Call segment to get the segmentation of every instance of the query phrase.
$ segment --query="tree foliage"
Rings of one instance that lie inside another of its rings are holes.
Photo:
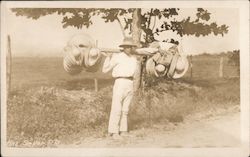
[[[185,18],[181,19],[177,19],[179,12],[180,8],[164,8],[162,9],[152,8],[150,9],[142,9],[141,18],[141,27],[143,34],[144,43],[146,44],[155,41],[157,36],[164,32],[170,31],[174,32],[181,37],[185,35],[188,36],[194,36],[198,37],[202,36],[206,36],[213,33],[215,35],[222,35],[222,36],[228,32],[228,26],[224,25],[225,24],[219,26],[214,22],[210,22],[210,17],[211,13],[206,10],[202,8],[197,8],[197,12],[193,20],[189,15]],[[85,27],[87,28],[94,24],[93,17],[98,16],[102,18],[106,23],[113,22],[117,21],[120,25],[122,29],[124,35],[125,35],[124,30],[128,30],[131,34],[132,18],[132,13],[134,10],[134,8],[125,9],[121,8],[12,8],[11,10],[18,16],[24,16],[36,20],[43,16],[54,14],[62,15],[62,24],[63,28],[71,26],[75,27],[79,29]],[[172,38],[167,38],[162,41],[169,42],[178,44],[178,41]]]
[[[233,50],[232,52],[228,52],[230,53],[229,59],[228,63],[229,61],[229,64],[232,64],[239,67],[240,65],[240,50]]]

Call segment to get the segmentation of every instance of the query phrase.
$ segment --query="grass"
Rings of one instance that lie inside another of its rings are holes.
[[[202,55],[200,56],[194,56],[192,60],[193,64],[193,78],[204,79],[218,78],[219,74],[220,58],[219,56],[212,56],[214,55],[208,56]],[[228,63],[229,61],[229,57],[225,57],[227,56],[223,57],[223,73],[224,77],[235,77],[239,76],[237,67],[233,65]],[[186,75],[186,76],[190,76],[191,74],[191,72],[190,67]]]
[[[8,145],[12,147],[54,147],[59,144],[63,144],[72,143],[77,140],[92,136],[103,137],[107,132],[107,126],[111,104],[112,90],[113,80],[110,74],[94,73],[83,72],[75,76],[71,76],[64,72],[60,58],[14,58],[12,81],[12,89],[10,97],[7,104],[7,137]],[[160,79],[150,80],[150,83],[135,98],[131,106],[129,121],[129,128],[133,130],[143,127],[149,127],[151,124],[163,121],[167,123],[177,123],[185,121],[186,117],[198,112],[211,110],[214,111],[221,108],[226,109],[240,104],[239,83],[239,78],[219,78],[214,74],[208,74],[214,72],[215,64],[207,63],[212,61],[208,58],[200,58],[202,61],[194,59],[194,68],[200,69],[193,72],[195,77],[190,79],[188,74],[183,78],[175,81]],[[99,84],[99,92],[93,92],[94,88],[93,77],[98,78]],[[207,73],[201,72],[203,66],[206,66]],[[217,62],[216,58],[212,60]]]
[[[12,79],[12,90],[21,89],[27,89],[35,87],[46,86],[60,87],[64,88],[75,89],[79,89],[83,88],[94,89],[92,85],[94,84],[93,78],[101,79],[99,84],[100,88],[104,87],[108,84],[112,83],[111,73],[105,74],[101,73],[101,71],[94,73],[87,72],[83,72],[78,75],[71,75],[65,72],[62,65],[62,58],[13,58]],[[79,84],[83,82],[85,84]]]

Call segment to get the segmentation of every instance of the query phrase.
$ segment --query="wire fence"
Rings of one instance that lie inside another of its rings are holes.
[[[189,63],[190,64],[189,69],[186,74],[185,77],[194,78],[208,79],[211,78],[231,78],[240,77],[240,67],[229,62],[229,56],[223,56],[211,55],[205,56],[207,55],[203,55],[199,56],[190,56],[188,57]]]

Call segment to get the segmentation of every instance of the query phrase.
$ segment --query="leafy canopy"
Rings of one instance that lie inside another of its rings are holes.
[[[170,31],[174,32],[181,37],[185,35],[188,36],[192,35],[198,37],[202,36],[206,36],[213,33],[215,35],[222,35],[228,33],[228,27],[224,24],[220,26],[217,25],[216,22],[209,22],[211,13],[206,10],[202,8],[197,8],[196,18],[192,20],[190,16],[187,17],[180,20],[175,19],[179,16],[179,8],[163,8],[161,9],[153,8],[150,9],[142,9],[141,18],[141,27],[145,44],[150,43],[156,40],[155,37],[159,35],[164,32]],[[128,30],[131,34],[132,20],[132,13],[134,10],[134,8],[125,9],[121,8],[12,8],[11,10],[18,16],[24,16],[36,20],[43,16],[54,14],[62,15],[62,24],[63,28],[71,26],[75,27],[79,29],[85,27],[87,28],[94,24],[93,17],[98,16],[102,18],[106,23],[118,21],[123,31]],[[162,41],[166,42],[170,42],[178,44],[178,42],[173,39],[166,38]]]

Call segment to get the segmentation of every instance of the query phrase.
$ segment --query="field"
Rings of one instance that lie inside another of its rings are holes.
[[[110,74],[81,72],[81,74],[74,76],[67,74],[62,67],[62,58],[30,58],[13,58],[11,93],[7,105],[7,138],[8,146],[15,147],[56,147],[59,145],[68,145],[90,137],[95,138],[105,138],[107,133],[107,126],[110,109],[113,79]],[[219,78],[219,56],[202,56],[193,57],[192,79],[190,69],[183,79],[174,80],[155,79],[142,90],[133,101],[130,112],[129,121],[129,125],[130,131],[150,128],[154,125],[164,124],[165,125],[180,124],[186,121],[190,116],[200,114],[200,116],[210,117],[222,112],[233,109],[237,112],[240,104],[240,83],[237,71],[237,67],[227,64],[227,57],[224,61],[225,65],[223,70],[224,78]],[[94,92],[94,82],[93,78],[98,78],[98,92]]]
[[[83,88],[93,90],[94,88],[94,83],[93,78],[98,78],[100,88],[106,87],[108,85],[112,85],[113,81],[110,73],[106,74],[102,73],[99,71],[96,73],[83,72],[78,75],[73,76],[66,73],[63,68],[62,63],[62,58],[13,58],[12,79],[12,90],[24,88],[37,87],[44,86],[42,85],[49,86],[58,87],[70,90],[71,89],[78,90]],[[220,58],[216,56],[198,56],[193,58],[193,72],[192,79],[197,80],[203,80],[218,79],[219,73],[219,64]],[[229,59],[225,58],[225,63],[223,71],[225,77],[231,77],[240,76],[237,72],[237,67],[227,64],[228,60]],[[185,80],[190,80],[190,68],[184,77]]]

